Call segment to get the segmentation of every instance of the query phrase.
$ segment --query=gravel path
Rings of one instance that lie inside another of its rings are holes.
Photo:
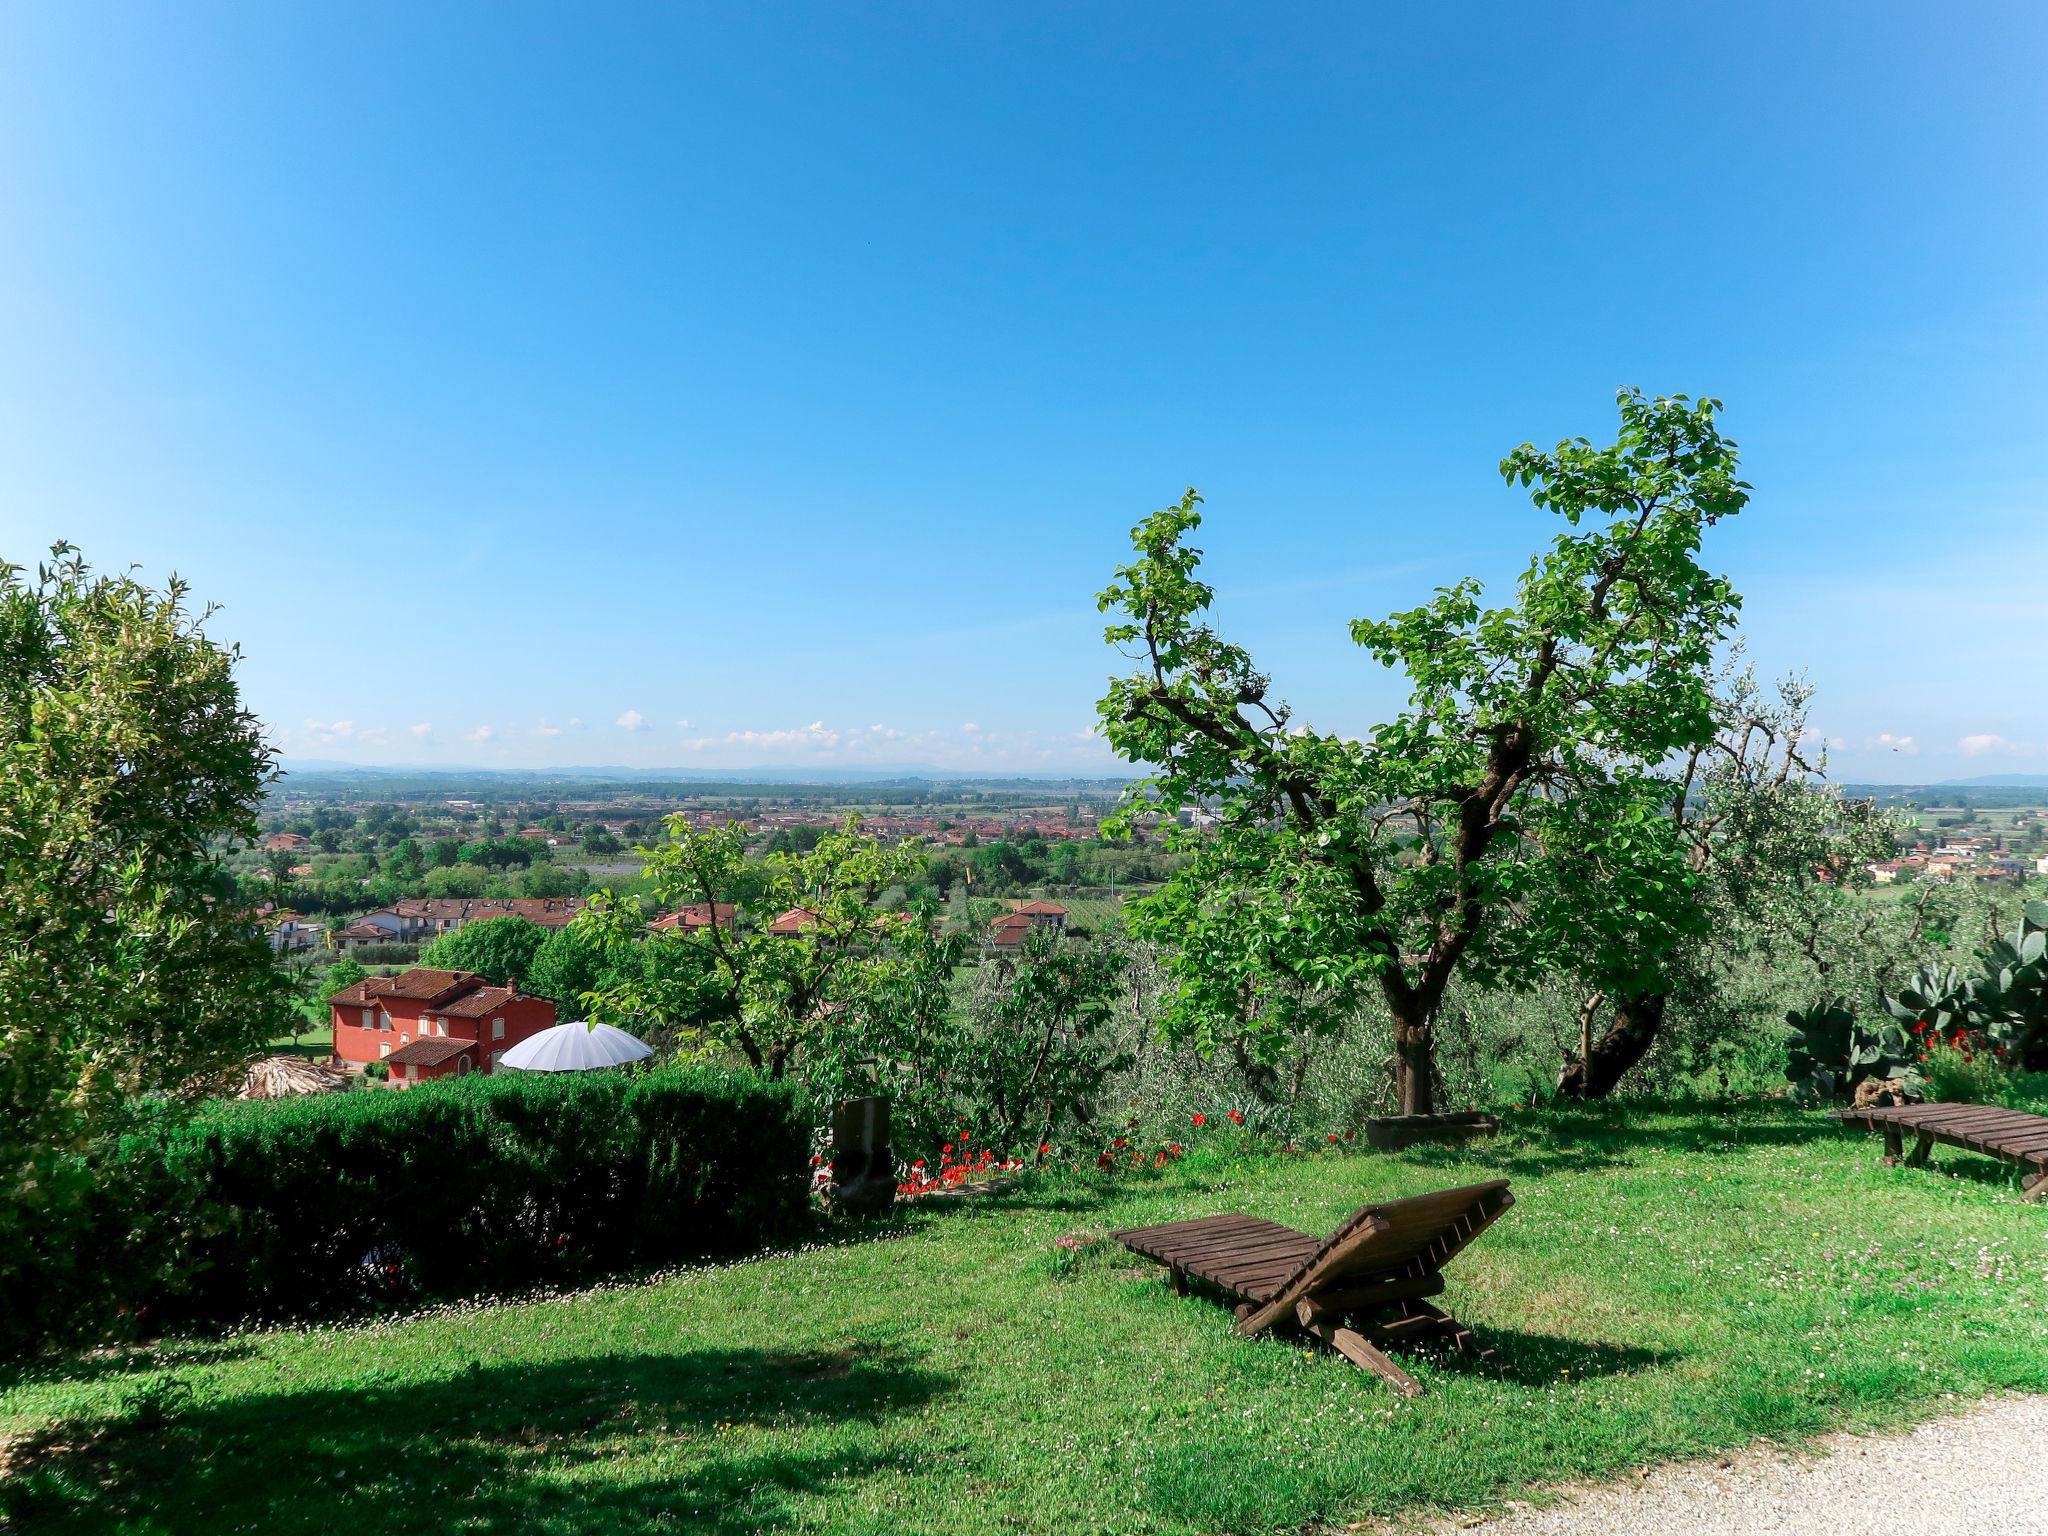
[[[1477,1531],[1485,1536],[1757,1536],[1767,1533],[1821,1533],[1848,1536],[2048,1536],[2048,1396],[1997,1400],[1959,1416],[1929,1422],[1903,1434],[1869,1437],[1839,1435],[1823,1440],[1817,1453],[1791,1457],[1763,1450],[1739,1452],[1722,1462],[1668,1465],[1621,1484],[1600,1484],[1568,1492],[1566,1501],[1543,1510],[1513,1503],[1499,1516],[1429,1525],[1428,1536]]]

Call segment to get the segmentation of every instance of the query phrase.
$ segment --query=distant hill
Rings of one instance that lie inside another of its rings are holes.
[[[810,767],[806,768],[768,767],[726,769],[633,767],[616,765],[515,769],[441,765],[430,767],[394,765],[373,766],[314,759],[282,759],[278,766],[288,778],[347,779],[365,783],[396,780],[448,783],[546,784],[551,783],[713,783],[721,785],[814,786],[999,783],[1013,784],[1123,786],[1135,774],[1012,773],[952,770],[926,765],[881,765],[859,768]]]
[[[1951,788],[1974,787],[2035,787],[2048,788],[2048,773],[2005,773],[1984,775],[1970,778],[1944,781],[1936,787]]]

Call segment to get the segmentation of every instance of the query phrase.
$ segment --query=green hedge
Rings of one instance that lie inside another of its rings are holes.
[[[394,1092],[370,1090],[265,1103],[231,1103],[127,1137],[87,1220],[0,1295],[1,1333],[3,1346],[179,1325],[352,1312],[398,1303],[586,1282],[613,1272],[743,1251],[799,1232],[807,1214],[808,1127],[791,1089],[751,1076],[692,1068],[639,1073],[476,1076]]]

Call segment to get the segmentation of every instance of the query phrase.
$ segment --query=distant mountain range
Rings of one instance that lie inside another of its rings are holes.
[[[1952,788],[1975,787],[2048,787],[2048,774],[2038,773],[2005,773],[1985,775],[1964,779],[1942,781],[1937,787]]]
[[[281,759],[278,766],[287,775],[353,777],[369,780],[391,779],[526,782],[564,781],[673,782],[712,782],[724,784],[798,785],[895,784],[918,782],[1006,782],[1121,785],[1129,781],[1133,774],[1077,774],[968,771],[913,764],[851,768],[815,767],[807,768],[765,767],[722,769],[604,765],[519,769],[472,767],[459,765],[411,766],[375,766],[320,759]]]

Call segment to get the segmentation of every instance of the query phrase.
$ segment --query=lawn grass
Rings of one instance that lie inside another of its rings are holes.
[[[1882,1169],[1876,1139],[1780,1106],[1734,1111],[1643,1109],[1518,1115],[1501,1139],[1454,1149],[1250,1161],[1208,1144],[1167,1170],[1112,1183],[1069,1175],[956,1206],[908,1210],[882,1236],[559,1299],[462,1307],[380,1324],[257,1333],[99,1355],[0,1378],[13,1514],[39,1531],[492,1532],[1197,1532],[1316,1531],[1402,1510],[1482,1506],[1539,1484],[1747,1443],[1898,1422],[2000,1387],[2048,1391],[2048,1210],[2019,1204],[2009,1168],[1955,1152],[1931,1170]],[[1057,1235],[1240,1209],[1323,1233],[1362,1201],[1505,1174],[1519,1203],[1451,1268],[1447,1303],[1500,1352],[1500,1374],[1458,1361],[1415,1361],[1431,1395],[1404,1402],[1342,1360],[1277,1339],[1238,1340],[1222,1307],[1170,1293],[1156,1269],[1104,1246],[1060,1276],[1048,1251]]]

